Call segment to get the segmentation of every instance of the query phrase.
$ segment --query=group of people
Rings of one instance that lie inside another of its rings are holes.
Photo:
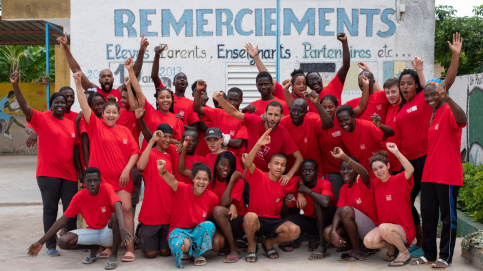
[[[345,33],[336,35],[343,48],[343,63],[333,79],[325,87],[319,72],[295,70],[289,79],[279,83],[274,80],[258,56],[258,48],[249,43],[244,46],[259,70],[255,83],[262,98],[240,109],[244,92],[238,87],[213,93],[214,108],[207,105],[207,83],[200,79],[191,85],[193,101],[184,95],[189,86],[186,74],[178,73],[174,78],[174,93],[163,85],[158,75],[160,55],[165,47],[156,46],[151,78],[156,86],[156,106],[150,104],[137,79],[142,68],[144,52],[150,43],[143,36],[137,60],[127,59],[124,64],[129,74],[118,89],[113,88],[114,79],[111,70],[101,70],[98,86],[88,80],[67,47],[67,36],[58,39],[74,75],[75,91],[66,86],[49,98],[51,111],[41,112],[31,108],[25,100],[18,85],[20,74],[16,71],[10,76],[15,96],[29,123],[27,146],[33,146],[38,141],[37,181],[42,195],[44,236],[29,248],[29,256],[36,256],[45,242],[48,256],[58,256],[57,243],[61,249],[89,249],[90,254],[83,263],[90,264],[101,258],[108,258],[106,269],[116,269],[118,248],[123,243],[127,250],[121,261],[135,261],[134,248],[141,249],[146,258],[173,255],[178,268],[193,260],[195,265],[207,264],[203,254],[210,249],[225,257],[225,264],[241,260],[241,250],[245,249],[247,262],[257,262],[259,242],[267,258],[276,260],[280,256],[275,246],[288,253],[299,247],[302,236],[308,240],[309,260],[320,260],[329,256],[328,249],[344,250],[339,262],[361,261],[383,248],[388,249],[384,259],[391,266],[402,266],[412,261],[415,266],[431,263],[433,268],[446,268],[452,261],[456,235],[456,199],[463,180],[460,150],[462,128],[466,125],[466,114],[447,93],[455,79],[463,40],[457,32],[448,44],[452,52],[451,64],[444,79],[424,80],[422,59],[416,57],[412,63],[413,69],[405,69],[398,78],[389,78],[381,87],[365,63],[360,62],[359,86],[362,91],[361,97],[341,105],[341,95],[350,65],[349,45]],[[143,180],[145,189],[137,226],[133,222]],[[440,212],[443,226],[438,256],[436,242],[437,226]],[[75,216],[81,214],[88,228],[76,229]],[[56,221],[59,198],[63,201],[64,215]],[[415,198],[421,192],[421,217],[414,205]],[[76,96],[82,111],[77,113],[70,110]],[[62,229],[63,233],[56,241],[56,233]],[[78,179],[82,185],[78,192]],[[96,88],[96,92],[84,90]]]

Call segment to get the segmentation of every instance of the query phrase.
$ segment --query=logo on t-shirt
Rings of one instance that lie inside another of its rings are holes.
[[[234,130],[230,130],[230,134],[229,132],[230,136],[235,136],[235,131]]]
[[[179,113],[181,116],[184,116],[185,112],[182,110],[180,110]]]
[[[281,198],[277,198],[275,202],[277,203],[281,201]]]
[[[207,216],[207,212],[203,212],[203,217],[206,218]]]
[[[366,144],[361,144],[360,147],[361,150],[364,150],[366,148],[365,145]]]
[[[435,129],[436,130],[440,129],[439,128],[439,124],[436,124]]]
[[[376,106],[377,110],[381,110],[382,108],[382,104],[381,106],[380,104]]]
[[[389,193],[389,195],[386,195],[386,201],[392,201],[392,197]]]
[[[306,136],[304,139],[305,144],[306,143],[308,142],[308,138]]]
[[[362,204],[362,200],[360,198],[356,198],[355,200],[356,204]]]
[[[106,212],[106,207],[104,206],[101,207],[101,212],[104,213]]]
[[[136,125],[137,124],[133,123],[133,127],[136,127]]]
[[[332,133],[332,137],[336,137],[341,136],[341,131],[339,130],[337,131],[336,131]]]
[[[123,139],[123,144],[127,144],[128,142],[128,140],[127,139]]]
[[[75,133],[73,131],[71,134],[72,139],[73,138],[75,138]]]
[[[417,105],[416,105],[412,107],[408,109],[407,108],[407,113],[410,113],[417,110]]]
[[[266,145],[264,146],[263,146],[259,149],[257,153],[257,157],[263,160],[265,160],[264,156],[267,154],[270,149],[270,147]]]

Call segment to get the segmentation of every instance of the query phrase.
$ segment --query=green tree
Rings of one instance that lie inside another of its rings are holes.
[[[451,6],[443,6],[441,5],[436,7],[435,26],[435,62],[440,63],[446,71],[449,66],[451,58],[451,52],[447,45],[447,41],[452,41],[452,36],[454,32],[459,32],[463,38],[463,46],[460,59],[458,75],[481,73],[483,72],[483,15],[483,5],[473,7],[474,16],[456,17],[456,10]]]
[[[43,75],[45,75],[46,67],[46,46],[36,45],[4,45],[0,47],[0,82],[10,82],[9,79],[10,74],[16,68],[17,62],[22,82],[40,82]],[[51,79],[55,78],[55,50],[54,46],[50,46],[50,77]]]

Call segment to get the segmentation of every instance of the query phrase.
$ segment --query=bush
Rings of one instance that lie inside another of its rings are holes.
[[[464,186],[460,188],[458,200],[458,208],[464,212],[469,216],[473,218],[473,220],[478,222],[483,223],[483,165],[478,166],[474,166],[470,163],[463,163]]]

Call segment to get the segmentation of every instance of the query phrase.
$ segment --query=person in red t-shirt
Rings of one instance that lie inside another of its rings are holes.
[[[183,210],[173,212],[170,222],[170,226],[168,236],[168,241],[170,248],[176,259],[175,266],[182,269],[182,257],[186,254],[193,256],[195,265],[206,265],[206,259],[201,255],[212,248],[212,239],[215,232],[215,226],[213,222],[209,221],[205,221],[207,217],[211,216],[215,207],[220,204],[218,198],[212,191],[207,190],[212,177],[211,170],[208,166],[203,163],[194,163],[192,171],[192,176],[193,184],[186,184],[183,182],[178,182],[173,175],[166,170],[166,161],[162,160],[157,160],[159,174],[163,177],[165,181],[171,188],[174,195],[174,203],[173,210]]]
[[[402,99],[399,93],[399,80],[396,78],[389,78],[384,83],[383,87],[386,97],[389,102],[388,108],[387,109],[385,125],[391,127],[395,131],[395,135],[390,138],[386,139],[385,143],[389,142],[393,142],[397,145],[401,145],[401,141],[396,131],[396,123],[395,123],[397,111],[398,111]],[[392,174],[396,174],[401,172],[401,166],[398,159],[391,153],[389,155],[389,161],[391,165]]]
[[[212,121],[206,115],[202,115],[198,113],[198,116],[200,120],[198,123],[198,138],[202,138],[202,140],[205,136],[205,133],[208,128],[213,127]],[[207,106],[207,102],[209,99],[207,94],[207,90],[206,88],[201,90],[200,102],[202,107],[212,109],[210,106]],[[200,144],[196,149],[196,154],[201,156],[204,157],[211,152],[209,151],[207,144]],[[199,81],[195,81],[191,86],[192,92],[192,96],[196,98],[196,90],[197,82]],[[215,109],[218,103],[214,103]],[[194,111],[195,109],[194,103],[196,103],[193,101]]]
[[[273,128],[269,128],[259,139],[248,155],[245,161],[247,182],[250,186],[250,202],[248,212],[244,218],[243,227],[246,233],[248,244],[248,252],[246,258],[247,262],[256,262],[258,259],[258,249],[255,237],[257,231],[265,239],[262,245],[268,259],[275,259],[279,258],[279,254],[273,247],[273,243],[288,242],[294,240],[300,235],[300,228],[291,222],[280,219],[280,212],[283,202],[284,197],[289,193],[295,193],[299,177],[292,178],[287,182],[283,182],[282,175],[286,168],[287,158],[282,154],[277,154],[272,156],[268,165],[269,169],[268,173],[263,172],[253,163],[256,156],[261,147],[271,143],[271,138],[270,133]]]
[[[100,246],[112,246],[112,252],[107,263],[106,270],[115,269],[117,266],[117,255],[118,249],[121,243],[126,244],[131,243],[132,237],[125,227],[121,202],[110,185],[105,183],[101,184],[101,174],[98,168],[92,167],[86,168],[84,183],[85,181],[86,188],[75,195],[69,207],[59,219],[51,226],[43,237],[29,247],[28,254],[31,258],[37,256],[44,243],[52,238],[56,237],[57,232],[67,224],[69,220],[80,214],[84,217],[89,227],[86,229],[73,230],[65,233],[59,237],[59,245],[62,249],[69,250],[75,250],[86,249],[90,250],[90,255],[82,262],[85,264],[91,264],[97,261],[99,257],[97,256]]]
[[[172,255],[167,242],[167,236],[169,229],[169,224],[173,210],[173,204],[174,198],[170,188],[159,174],[157,167],[157,160],[163,160],[166,162],[165,169],[172,173],[173,171],[173,159],[168,150],[173,131],[171,127],[167,124],[160,124],[150,139],[149,143],[140,158],[137,164],[138,168],[144,177],[145,187],[144,198],[138,219],[140,223],[137,228],[139,241],[139,249],[143,250],[144,254],[147,258],[155,258],[158,253],[162,256],[167,256]]]
[[[314,249],[308,260],[320,260],[329,256],[323,232],[326,227],[329,223],[336,203],[332,186],[328,180],[317,178],[318,166],[316,161],[312,159],[306,159],[301,166],[301,174],[300,178],[303,183],[299,185],[298,191],[300,194],[296,194],[296,198],[303,196],[306,202],[305,206],[298,206],[303,210],[304,214],[294,214],[286,217],[285,219],[299,226],[302,233],[307,233],[319,239],[319,245],[310,249]],[[279,247],[284,250],[280,243]],[[292,252],[293,248],[288,250]]]
[[[337,147],[331,152],[334,158],[342,160],[340,164],[340,173],[345,183],[342,188],[334,217],[331,225],[325,228],[324,233],[325,239],[330,242],[337,248],[351,248],[351,252],[342,255],[339,262],[351,262],[357,260],[365,260],[366,256],[373,254],[374,250],[361,251],[360,245],[366,234],[376,227],[377,223],[377,212],[373,193],[369,190],[370,180],[367,170],[358,162],[357,158],[346,155],[341,148]]]
[[[64,117],[67,100],[64,94],[58,92],[51,95],[50,100],[51,114],[47,114],[37,111],[27,104],[18,84],[20,79],[20,74],[16,71],[10,75],[10,80],[18,103],[27,120],[38,133],[40,139],[38,149],[38,158],[36,174],[38,184],[42,196],[43,208],[43,223],[45,233],[49,229],[56,220],[58,208],[59,199],[62,199],[63,208],[64,212],[77,191],[78,171],[83,177],[83,171],[81,167],[78,148],[79,141],[75,130],[75,126],[73,122]],[[56,237],[51,237],[47,243],[47,254],[51,256],[60,256],[56,249]],[[73,219],[68,221],[66,228],[67,232],[76,228],[76,221]]]
[[[65,54],[67,61],[72,73],[76,73],[78,72],[82,73],[81,83],[84,90],[95,88],[97,92],[102,94],[107,101],[109,97],[115,100],[121,106],[121,96],[119,90],[113,88],[114,79],[112,71],[108,69],[103,69],[99,74],[99,80],[100,88],[95,84],[89,81],[89,79],[83,74],[79,64],[77,62],[72,55],[67,45],[68,41],[67,34],[66,32],[65,35],[57,38],[57,42],[58,41]]]
[[[413,177],[414,168],[408,160],[399,151],[397,147],[394,143],[386,143],[387,149],[397,156],[405,170],[395,176],[391,176],[390,167],[388,160],[388,155],[386,151],[382,151],[376,152],[370,161],[370,166],[375,174],[376,178],[372,181],[372,188],[377,208],[377,215],[379,226],[375,228],[366,235],[364,239],[364,244],[367,248],[374,249],[387,248],[387,255],[385,260],[389,261],[393,259],[387,266],[394,267],[402,266],[409,263],[411,259],[410,253],[407,248],[412,242],[415,236],[415,229],[412,217],[410,199],[411,190],[414,184]],[[400,251],[398,255],[394,254],[396,248]]]
[[[423,235],[423,246],[424,256],[416,260],[411,264],[423,264],[434,260],[433,268],[444,268],[451,264],[455,246],[457,226],[456,211],[456,206],[459,189],[463,184],[463,170],[460,152],[462,128],[466,126],[467,118],[465,112],[445,91],[439,79],[433,79],[428,82],[424,89],[425,102],[434,110],[428,134],[428,152],[423,173],[421,187],[421,211]],[[437,261],[437,254],[436,237],[439,213],[443,225],[441,237],[439,256]]]
[[[131,201],[132,186],[131,171],[137,160],[139,152],[139,148],[138,144],[134,139],[130,131],[126,127],[115,124],[119,116],[119,104],[112,102],[106,102],[104,106],[103,115],[103,120],[99,120],[92,112],[83,93],[81,83],[82,73],[77,71],[74,75],[78,100],[81,107],[83,116],[86,122],[91,143],[89,165],[97,167],[103,171],[103,181],[111,184],[119,197],[123,203],[123,210],[126,227],[133,236],[134,225]],[[126,253],[123,258],[123,261],[135,261],[134,244],[128,244]]]
[[[80,153],[84,167],[87,167],[89,163],[90,151],[90,142],[87,129],[87,125],[85,120],[82,114],[79,114],[76,120],[76,122],[78,118],[78,134],[80,135],[81,143],[81,151]],[[88,105],[97,118],[102,119],[103,117],[103,109],[106,102],[105,98],[99,93],[95,92],[87,98]]]

